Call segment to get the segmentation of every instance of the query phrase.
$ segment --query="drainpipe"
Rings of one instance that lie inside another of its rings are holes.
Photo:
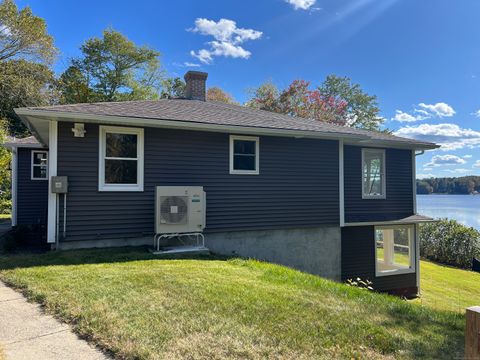
[[[414,229],[415,253],[415,261],[416,279],[417,291],[419,296],[421,296],[420,277],[420,244],[418,236],[418,224],[414,224]],[[414,195],[413,193],[414,199],[414,210],[415,214],[417,213],[416,204],[416,175],[415,171],[416,164],[415,159],[416,157],[424,154],[426,150],[422,150],[419,152],[414,151],[415,156],[413,159],[413,180],[414,188],[413,186]]]

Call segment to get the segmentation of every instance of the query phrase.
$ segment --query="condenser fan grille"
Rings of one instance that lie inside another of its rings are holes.
[[[187,224],[188,206],[188,196],[160,196],[160,218],[162,223],[169,224]]]

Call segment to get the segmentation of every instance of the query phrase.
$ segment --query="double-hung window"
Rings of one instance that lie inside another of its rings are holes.
[[[42,151],[32,150],[31,155],[31,180],[48,180],[48,151]]]
[[[396,226],[379,226],[375,227],[375,242],[376,264],[376,275],[379,276],[413,272],[415,271],[415,225],[398,225]]]
[[[144,152],[144,133],[143,129],[118,127],[100,126],[99,161],[99,191],[143,191],[144,176],[143,171],[144,166],[143,162]]]
[[[385,151],[382,149],[373,149],[362,149],[362,198],[367,199],[386,199],[385,167]]]
[[[230,135],[230,174],[250,174],[255,175],[259,174],[259,138],[257,137]]]

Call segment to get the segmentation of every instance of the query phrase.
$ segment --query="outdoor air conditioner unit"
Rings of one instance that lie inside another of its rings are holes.
[[[193,233],[202,232],[205,226],[206,200],[206,196],[202,186],[156,186],[155,216],[155,230],[156,234]]]

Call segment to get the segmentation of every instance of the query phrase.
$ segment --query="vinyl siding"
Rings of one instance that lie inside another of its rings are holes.
[[[416,287],[416,274],[414,273],[393,275],[376,277],[375,272],[375,260],[374,233],[374,226],[360,226],[356,227],[346,227],[342,228],[342,250],[341,254],[342,274],[342,281],[359,278],[372,281],[374,289],[380,291],[387,291],[391,290]]]
[[[154,186],[169,185],[191,185],[204,186],[207,196],[207,226],[205,232],[213,232],[312,227],[339,224],[338,141],[269,137],[260,137],[260,175],[229,175],[229,134],[151,128],[145,129],[144,192],[98,192],[98,166],[99,126],[94,124],[86,124],[86,134],[84,138],[75,138],[71,131],[72,123],[59,123],[58,160],[58,175],[69,176],[69,187],[67,217],[67,241],[146,236],[154,233]]]
[[[31,151],[35,149],[18,148],[18,165],[17,188],[17,225],[25,225],[46,224],[47,220],[48,190],[48,180],[31,180]],[[41,150],[45,149],[37,149]]]
[[[357,146],[344,146],[344,168],[345,220],[347,223],[358,222],[381,221],[389,221],[403,218],[413,215],[414,211],[413,198],[412,169],[412,154],[411,150],[396,149],[385,149],[386,199],[362,199],[362,148]]]

